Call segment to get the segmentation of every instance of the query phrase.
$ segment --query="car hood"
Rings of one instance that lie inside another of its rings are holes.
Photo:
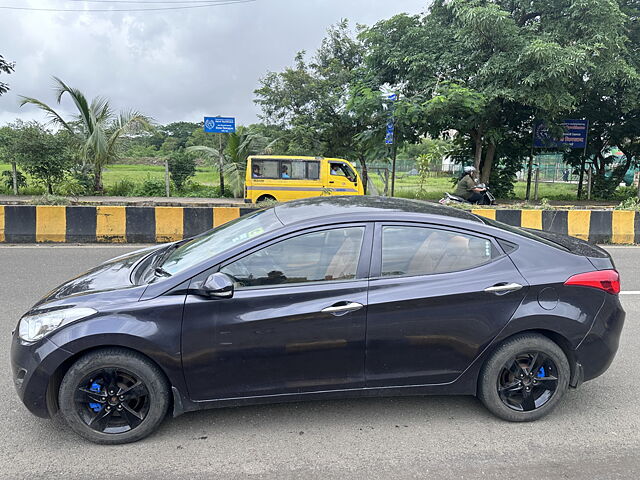
[[[114,258],[72,279],[57,287],[42,298],[34,307],[47,303],[72,297],[107,291],[126,289],[136,287],[131,280],[131,272],[133,268],[138,262],[152,253],[162,248],[167,245],[162,245],[152,249],[147,248]]]

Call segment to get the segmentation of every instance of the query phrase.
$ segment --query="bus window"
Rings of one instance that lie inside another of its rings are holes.
[[[291,162],[281,162],[280,169],[280,178],[285,179],[290,179],[295,177],[292,177],[292,166]]]
[[[306,164],[307,171],[306,178],[310,180],[318,180],[320,177],[320,162],[312,161],[303,162]]]
[[[349,165],[341,163],[331,163],[330,170],[331,175],[343,176],[350,180],[351,182],[355,182],[356,178],[357,178],[355,173]]]
[[[342,164],[342,170],[344,171],[345,175],[350,181],[355,183],[357,177],[356,174],[350,166],[346,164]]]
[[[291,179],[304,180],[306,177],[306,169],[304,161],[299,160],[291,162]]]
[[[276,160],[252,160],[252,175],[254,178],[280,178],[279,171],[279,162]],[[256,176],[257,170],[261,174],[257,177]]]

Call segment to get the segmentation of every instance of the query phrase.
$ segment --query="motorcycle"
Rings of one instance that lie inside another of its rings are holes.
[[[475,202],[470,202],[461,197],[445,192],[445,196],[438,202],[443,205],[448,205],[454,203],[461,203],[481,205],[496,205],[496,200],[495,196],[491,193],[489,187],[484,184],[478,184],[477,187],[485,189],[481,198]]]

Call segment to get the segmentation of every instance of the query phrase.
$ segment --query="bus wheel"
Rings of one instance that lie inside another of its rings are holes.
[[[261,195],[256,201],[256,203],[269,202],[275,202],[276,200],[276,198],[271,195],[268,195],[264,194],[266,195]]]

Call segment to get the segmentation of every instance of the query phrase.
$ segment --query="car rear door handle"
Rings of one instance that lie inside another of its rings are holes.
[[[329,307],[322,309],[322,313],[329,313],[335,316],[340,316],[350,312],[356,311],[364,307],[362,304],[355,302],[340,302]]]
[[[523,288],[523,286],[517,283],[508,283],[504,284],[498,284],[484,289],[484,292],[493,293],[497,295],[501,295],[512,292],[517,291]]]

